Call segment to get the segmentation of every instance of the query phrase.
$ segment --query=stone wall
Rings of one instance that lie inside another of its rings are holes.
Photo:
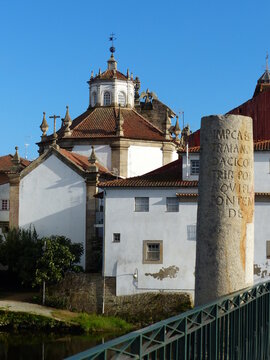
[[[125,296],[115,296],[116,282],[115,277],[107,277],[105,283],[105,315],[118,316],[126,320],[143,326],[178,314],[191,308],[191,300],[189,295],[184,293],[171,293],[157,292],[147,293]],[[82,273],[76,274],[72,273],[68,273],[62,282],[56,286],[50,288],[49,295],[60,297],[66,305],[67,310],[81,311],[91,313],[102,313],[103,295],[103,277],[99,274],[90,274]]]

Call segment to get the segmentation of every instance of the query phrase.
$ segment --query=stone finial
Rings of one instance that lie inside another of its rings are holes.
[[[140,103],[140,96],[139,92],[141,84],[138,76],[137,76],[134,81],[135,85],[134,83],[134,88],[135,90],[134,95],[135,105],[139,105]]]
[[[176,118],[176,123],[174,127],[174,133],[176,138],[178,138],[179,135],[181,131],[179,124],[179,120],[177,115]]]
[[[119,110],[117,119],[116,128],[116,135],[119,136],[124,136],[123,126],[124,122],[124,120],[121,109],[120,104],[119,105]]]
[[[70,127],[72,123],[72,120],[69,113],[69,106],[66,106],[66,111],[65,118],[63,120],[63,124],[65,128],[65,132],[64,130],[65,136],[67,136],[71,135],[71,132]]]
[[[93,145],[91,146],[92,150],[90,156],[88,160],[91,165],[95,165],[97,161],[97,159],[94,147]]]
[[[40,126],[40,128],[42,132],[42,137],[45,137],[49,127],[45,117],[46,113],[44,111],[43,113],[43,118],[42,122]]]
[[[127,78],[130,79],[130,73],[128,68],[127,71]]]
[[[100,77],[101,73],[101,68],[99,68],[99,72],[98,74]]]
[[[94,73],[92,69],[90,79],[93,79],[94,77]]]
[[[16,166],[20,164],[20,157],[18,151],[18,146],[16,146],[15,149],[15,153],[12,159],[12,163]]]
[[[56,132],[56,119],[59,118],[60,118],[60,116],[54,115],[48,117],[54,119],[54,129],[52,145],[51,146],[57,149],[59,148],[59,145],[57,145],[57,140],[58,136]]]
[[[130,78],[133,82],[133,73],[131,71],[131,75]]]

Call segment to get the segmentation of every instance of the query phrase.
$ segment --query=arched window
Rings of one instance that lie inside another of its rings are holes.
[[[111,96],[110,92],[106,91],[104,94],[104,106],[112,105],[111,104]]]
[[[121,92],[118,94],[118,104],[122,105],[120,106],[125,106],[126,104],[126,98],[125,93]]]
[[[92,104],[92,106],[95,106],[97,102],[97,94],[98,93],[94,92],[92,94],[92,100],[91,98]]]

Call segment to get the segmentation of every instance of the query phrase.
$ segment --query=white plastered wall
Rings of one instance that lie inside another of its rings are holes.
[[[142,292],[161,290],[172,291],[187,291],[192,294],[194,290],[195,249],[196,241],[189,239],[187,227],[196,225],[197,204],[192,202],[180,203],[178,212],[166,212],[166,197],[175,197],[176,192],[182,191],[178,189],[121,189],[106,189],[105,206],[105,276],[117,276],[117,295],[131,294]],[[163,240],[163,264],[143,264],[143,240]],[[149,197],[149,212],[134,212],[135,196]],[[113,243],[113,233],[121,233],[120,243]],[[175,274],[171,277],[162,275],[171,269]],[[138,276],[137,281],[134,280],[133,275],[137,270]],[[159,275],[164,278],[159,280]]]
[[[20,183],[19,212],[19,227],[29,228],[31,224],[35,227],[37,232],[40,237],[54,235],[63,235],[69,238],[75,243],[82,243],[85,247],[85,225],[86,193],[85,182],[83,178],[57,158],[55,155],[52,155],[24,177],[22,179]],[[84,266],[85,259],[84,254],[80,263]]]
[[[97,158],[99,163],[109,169],[111,169],[111,147],[108,145],[95,145],[94,147]],[[76,153],[89,157],[92,151],[91,145],[75,145],[72,151]]]
[[[128,150],[128,177],[136,176],[144,174],[162,166],[163,157],[161,147],[153,147],[141,146],[131,145]]]
[[[199,153],[189,153],[188,156],[188,162],[187,159],[186,153],[184,154],[182,154],[182,176],[183,180],[196,181],[198,180],[199,176],[197,175],[192,175],[191,172],[191,161],[194,160],[199,160],[199,157],[200,159]]]
[[[8,222],[9,220],[9,211],[3,210],[1,210],[2,209],[1,204],[2,206],[2,200],[9,200],[9,187],[10,189],[9,183],[4,184],[0,185],[0,219],[1,222]]]
[[[270,192],[270,152],[266,151],[259,152],[260,151],[256,152],[254,152],[254,182],[255,192]]]

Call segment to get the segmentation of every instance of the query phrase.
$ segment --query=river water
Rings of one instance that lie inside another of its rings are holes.
[[[98,344],[108,340],[114,336],[111,335],[105,338],[99,337],[93,337],[93,335],[39,335],[28,333],[20,334],[0,333],[0,360],[59,360],[90,348]]]

